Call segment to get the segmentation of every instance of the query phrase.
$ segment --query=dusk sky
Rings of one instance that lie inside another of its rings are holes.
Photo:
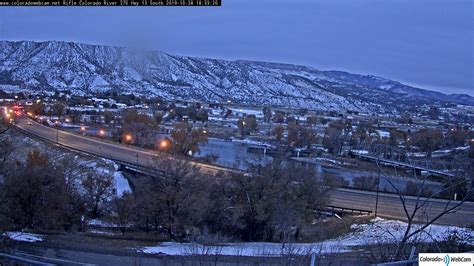
[[[222,0],[222,7],[142,7],[138,8],[118,7],[113,8],[99,7],[50,8],[46,7],[0,7],[0,40],[60,40],[99,44],[108,44],[158,50],[173,54],[226,59],[245,59],[309,65],[323,70],[336,69],[357,73],[378,75],[423,88],[449,93],[466,93],[474,96],[474,54],[473,49],[474,22],[473,0],[261,0]]]

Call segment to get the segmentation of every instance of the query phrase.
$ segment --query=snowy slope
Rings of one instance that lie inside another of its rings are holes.
[[[15,88],[37,90],[68,90],[84,94],[105,91],[159,96],[168,99],[182,98],[203,101],[225,101],[229,100],[233,102],[258,105],[266,104],[317,109],[389,110],[415,104],[432,102],[433,98],[424,90],[408,87],[404,90],[396,89],[392,90],[383,82],[377,85],[365,83],[365,76],[333,71],[321,71],[310,67],[281,64],[246,61],[232,61],[176,56],[156,51],[140,51],[127,48],[52,41],[48,42],[32,42],[28,41],[16,42],[0,41],[0,87],[16,84]],[[451,101],[463,103],[474,104],[471,96],[453,96]],[[451,99],[444,94],[442,98],[437,95],[435,100],[443,101]]]

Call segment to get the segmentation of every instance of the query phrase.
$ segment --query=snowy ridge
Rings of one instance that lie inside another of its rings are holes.
[[[410,87],[397,82],[371,76],[365,76],[335,71],[321,71],[311,67],[283,64],[239,60],[231,61],[170,55],[159,51],[142,51],[120,47],[94,45],[56,41],[42,42],[23,41],[19,42],[0,41],[0,88],[6,87],[31,90],[67,90],[81,94],[85,94],[104,91],[113,91],[163,97],[167,99],[187,99],[210,102],[231,101],[237,103],[257,105],[277,105],[290,107],[329,110],[349,109],[366,111],[377,110],[391,110],[409,105],[439,101],[450,101],[463,104],[474,104],[474,98],[466,95],[446,95]]]

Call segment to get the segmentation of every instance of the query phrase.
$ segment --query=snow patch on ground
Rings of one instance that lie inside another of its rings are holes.
[[[43,241],[43,236],[41,235],[29,233],[19,232],[8,231],[3,234],[13,240],[17,241],[30,242],[36,242]]]
[[[375,218],[368,224],[361,224],[351,225],[355,232],[352,238],[353,239],[357,238],[366,242],[361,244],[369,244],[390,243],[396,242],[401,240],[406,229],[407,223],[395,220],[387,220],[380,218]],[[452,226],[430,225],[420,233],[412,238],[411,241],[428,242],[432,242],[442,240],[448,234],[456,231],[458,233],[463,236],[463,239],[474,241],[474,230]],[[416,230],[422,225],[417,224],[413,226],[411,233]]]
[[[407,225],[405,222],[376,218],[367,224],[355,224],[351,226],[353,232],[338,238],[321,242],[309,243],[270,243],[266,242],[252,243],[225,243],[217,245],[208,246],[194,243],[185,243],[163,242],[156,246],[145,247],[137,250],[149,254],[186,255],[208,255],[212,254],[217,255],[254,256],[280,256],[294,254],[305,255],[313,253],[324,254],[350,252],[354,247],[366,245],[375,245],[383,243],[394,243],[400,240],[402,237]],[[470,229],[448,226],[431,225],[422,232],[414,237],[412,241],[432,242],[443,239],[448,234],[455,231],[462,235],[462,238],[472,243],[474,236],[474,231]]]
[[[131,189],[127,179],[123,176],[122,172],[118,171],[117,171],[113,173],[115,187],[116,189],[116,193],[118,197],[120,197],[126,192],[131,192]]]

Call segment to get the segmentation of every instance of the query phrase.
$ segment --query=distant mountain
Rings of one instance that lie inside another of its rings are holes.
[[[337,71],[321,71],[311,67],[283,64],[246,61],[231,61],[171,55],[156,51],[140,51],[121,47],[103,46],[58,41],[38,42],[24,41],[18,42],[0,41],[0,88],[36,90],[69,90],[75,93],[84,94],[106,91],[158,96],[168,99],[188,99],[220,102],[229,100],[233,102],[256,105],[275,105],[328,110],[332,109],[371,110],[394,110],[437,101],[474,105],[474,98],[467,95],[449,95],[412,87],[393,81],[377,77],[360,75]]]

